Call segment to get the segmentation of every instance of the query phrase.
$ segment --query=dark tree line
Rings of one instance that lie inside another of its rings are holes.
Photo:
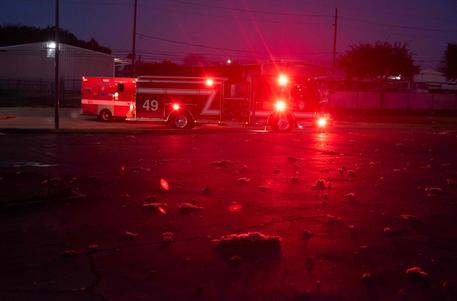
[[[413,60],[411,51],[407,49],[406,45],[402,44],[391,44],[387,42],[378,42],[374,44],[360,44],[355,46],[351,46],[349,50],[339,58],[339,66],[343,69],[349,78],[384,80],[390,76],[396,76],[400,75],[404,78],[408,79],[412,79],[420,70],[419,66],[415,65]]]
[[[7,25],[5,26],[0,26],[0,46],[5,46],[38,42],[42,42],[54,40],[55,34],[54,27],[49,27],[42,28],[27,26],[21,26]],[[109,48],[102,46],[93,38],[88,41],[80,40],[72,33],[67,30],[60,29],[59,34],[59,38],[60,42],[70,45],[100,52],[111,54],[111,50]]]

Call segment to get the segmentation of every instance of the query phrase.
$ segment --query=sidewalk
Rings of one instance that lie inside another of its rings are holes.
[[[0,129],[39,130],[54,129],[54,108],[50,107],[5,107],[0,109]],[[155,129],[163,127],[162,125],[149,123],[136,123],[121,121],[115,121],[107,123],[98,122],[95,116],[81,116],[79,108],[60,108],[60,128],[66,130],[136,130]]]
[[[160,123],[129,121],[131,122],[121,120],[109,122],[101,122],[97,120],[95,116],[81,116],[79,108],[60,108],[60,126],[58,130],[54,129],[54,107],[0,107],[0,132],[49,133],[55,132],[64,133],[100,133],[153,132],[157,134],[179,133],[212,132],[216,131],[233,132],[248,131],[246,130],[260,131],[264,130],[263,126],[251,127],[245,127],[235,121],[225,126],[221,126],[214,124],[201,126],[191,131],[186,131],[169,129]],[[433,117],[427,116],[396,116],[396,118],[370,118],[351,115],[349,116],[333,116],[333,121],[329,129],[372,128],[453,128],[457,128],[457,118],[448,116],[437,116]],[[303,122],[304,127],[301,130],[313,129],[310,122]]]

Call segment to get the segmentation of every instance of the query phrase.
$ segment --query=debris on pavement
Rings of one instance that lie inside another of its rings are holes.
[[[124,234],[127,238],[132,239],[134,239],[138,237],[140,235],[137,233],[132,232],[128,231],[125,231]]]
[[[248,233],[234,234],[224,235],[217,239],[212,240],[213,245],[221,247],[232,247],[255,246],[279,246],[281,241],[281,237],[263,234],[259,232],[246,232]]]
[[[299,161],[299,158],[293,156],[289,156],[288,158],[288,162],[292,162],[291,163]]]
[[[409,214],[401,214],[400,217],[401,219],[411,222],[419,222],[419,220],[417,216]]]
[[[257,187],[259,191],[267,191],[271,189],[271,187],[269,186],[263,185],[261,185]]]
[[[189,202],[183,202],[178,205],[179,212],[188,213],[195,211],[202,210],[204,209],[204,207],[196,205],[195,203],[196,202],[192,200]]]
[[[246,184],[250,182],[251,180],[250,178],[244,177],[240,177],[242,178],[238,178],[237,181],[238,183],[242,184]]]
[[[307,240],[310,239],[312,233],[310,233],[312,232],[308,230],[304,230],[302,233],[302,235],[303,239]]]
[[[203,187],[200,192],[205,195],[209,194],[211,193],[211,189],[210,186],[207,185]]]
[[[429,188],[425,188],[425,193],[426,191],[429,196],[439,195],[443,194],[443,189],[438,187],[427,187]]]
[[[166,214],[166,210],[168,206],[167,203],[151,202],[153,203],[144,203],[143,206],[145,208],[150,209],[150,210],[159,212],[163,214]]]
[[[365,272],[365,274],[364,272],[360,278],[360,280],[361,280],[363,284],[368,285],[372,283],[372,274],[367,272]]]
[[[320,179],[316,181],[315,185],[314,185],[310,188],[315,191],[321,191],[325,190],[325,188],[326,184],[324,179]]]
[[[170,243],[174,241],[174,237],[173,232],[164,232],[161,234],[162,240],[162,242],[166,243]]]
[[[406,275],[410,277],[411,279],[423,281],[425,280],[425,281],[429,279],[429,277],[428,273],[424,271],[421,267],[415,266],[416,267],[411,267],[406,269]]]
[[[355,202],[353,203],[357,202],[357,198],[355,197],[355,193],[347,193],[344,197],[345,200],[352,202]]]
[[[324,155],[335,156],[339,155],[341,154],[337,152],[332,150],[324,150],[320,152]]]
[[[67,249],[63,251],[62,255],[65,257],[74,257],[79,255],[81,253],[77,251],[72,249]]]
[[[168,191],[170,190],[170,186],[168,182],[165,179],[161,178],[160,181],[160,185],[163,190]]]
[[[151,172],[151,168],[140,166],[138,167],[133,167],[129,169],[130,171],[135,173],[144,172]]]
[[[233,165],[232,161],[228,160],[221,160],[217,161],[214,161],[209,164],[216,167],[224,168],[231,167]]]
[[[99,249],[99,245],[94,243],[93,244],[89,244],[88,247],[89,250],[93,252],[97,251]]]
[[[387,235],[391,235],[393,232],[393,230],[389,227],[384,227],[383,232],[383,233]]]
[[[231,256],[229,260],[229,262],[233,265],[239,265],[241,262],[241,257],[234,255],[235,256]]]
[[[333,215],[327,214],[327,222],[330,224],[340,223],[343,220],[341,219],[343,218],[339,217]]]

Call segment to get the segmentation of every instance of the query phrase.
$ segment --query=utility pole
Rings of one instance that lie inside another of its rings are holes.
[[[333,47],[333,57],[332,72],[332,76],[336,75],[335,74],[336,66],[336,51],[337,35],[338,17],[338,10],[339,9],[335,8],[334,23],[333,25],[334,27]]]
[[[54,103],[55,108],[54,121],[55,129],[59,129],[59,118],[60,96],[60,91],[59,68],[59,47],[60,49],[59,40],[59,0],[56,0],[55,5],[55,50],[54,54],[55,62],[55,105]]]
[[[134,10],[133,27],[132,46],[132,76],[135,76],[136,52],[136,29],[137,11],[137,0],[134,0]]]

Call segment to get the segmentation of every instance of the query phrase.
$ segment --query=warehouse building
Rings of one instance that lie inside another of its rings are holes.
[[[52,94],[54,90],[54,74],[56,43],[52,42],[42,42],[0,47],[0,101],[4,104],[10,101],[14,105],[26,98],[40,104],[44,100],[47,104],[52,98]],[[60,44],[60,50],[59,55],[62,98],[72,99],[72,103],[77,100],[81,85],[81,76],[114,76],[114,58],[112,55],[64,44]]]

